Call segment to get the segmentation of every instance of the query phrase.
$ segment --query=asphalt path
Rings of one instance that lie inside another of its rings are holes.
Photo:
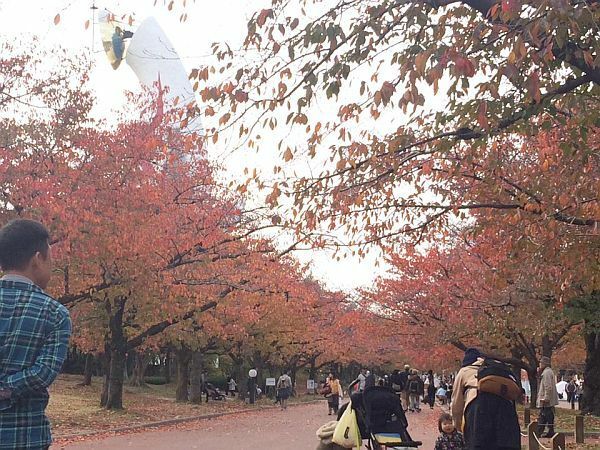
[[[332,419],[327,413],[327,406],[325,402],[290,406],[287,410],[271,409],[224,416],[212,419],[200,420],[190,423],[131,433],[93,439],[66,445],[52,445],[51,450],[65,449],[70,450],[117,450],[121,449],[142,450],[168,450],[191,449],[222,450],[314,450],[318,443],[315,432],[323,424]],[[410,431],[414,440],[422,440],[424,444],[421,449],[428,450],[433,448],[437,433],[437,417],[441,411],[437,407],[434,411],[428,408],[419,413],[409,414]]]

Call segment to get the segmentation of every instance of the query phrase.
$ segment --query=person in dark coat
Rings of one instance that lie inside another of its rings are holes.
[[[516,450],[521,449],[520,427],[514,402],[505,399],[497,395],[485,392],[479,392],[477,396],[466,409],[465,416],[466,428],[464,432],[468,450]]]
[[[369,387],[375,386],[375,378],[373,373],[367,370],[365,380],[365,389]]]
[[[408,409],[409,404],[408,399],[408,379],[410,372],[410,367],[407,363],[404,367],[404,371],[399,373],[397,378],[399,382],[397,383],[400,387],[401,393],[401,399],[405,413]]]
[[[477,391],[477,370],[484,360],[484,356],[476,349],[467,349],[463,362],[463,366],[456,377],[452,399],[452,409],[454,422],[459,431],[463,423],[462,429],[468,450],[517,450],[521,448],[521,442],[520,429],[515,402],[491,393]],[[464,412],[464,422],[461,420]]]
[[[427,401],[430,405],[430,409],[433,409],[435,402],[435,392],[436,394],[435,382],[433,373],[432,369],[428,371],[427,379],[428,383],[427,392]]]

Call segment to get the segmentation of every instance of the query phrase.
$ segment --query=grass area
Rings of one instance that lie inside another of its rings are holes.
[[[596,450],[600,449],[600,442],[595,442],[597,443],[578,444],[574,443],[567,443],[566,448],[568,450]],[[524,445],[522,450],[527,450],[530,448],[526,445]]]
[[[174,401],[175,384],[157,385],[149,385],[145,388],[125,386],[123,402],[125,410],[119,411],[106,411],[99,406],[102,378],[94,378],[91,386],[81,386],[82,376],[61,374],[50,389],[50,400],[47,412],[52,424],[53,435],[58,438],[65,435],[94,432],[164,420],[236,411],[251,408],[259,409],[273,404],[269,398],[260,399],[254,406],[229,398],[225,401],[212,401],[200,404],[178,403]],[[290,399],[290,403],[305,402],[320,398],[319,396],[303,396]]]
[[[574,431],[575,427],[575,416],[578,415],[579,411],[557,407],[555,410],[555,426],[558,431]],[[584,427],[586,432],[600,432],[600,417],[586,415],[584,419]],[[524,424],[524,418],[523,414],[524,408],[519,405],[518,410],[520,423]],[[539,410],[535,409],[531,409],[531,421],[537,420]]]
[[[572,450],[598,450],[600,447],[600,443],[596,442],[597,443],[583,444],[567,443],[567,449]]]

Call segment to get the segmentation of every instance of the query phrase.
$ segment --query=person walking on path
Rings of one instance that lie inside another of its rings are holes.
[[[444,412],[440,417],[438,421],[438,429],[440,434],[435,443],[434,450],[464,450],[466,447],[463,435],[454,427],[452,416]]]
[[[389,378],[390,385],[392,389],[396,392],[396,394],[400,395],[403,390],[401,373],[398,369],[394,369],[392,373]]]
[[[287,403],[288,399],[291,395],[292,391],[292,382],[286,370],[279,378],[277,384],[277,393],[280,400],[281,410],[287,409]]]
[[[575,403],[577,387],[576,383],[574,378],[571,378],[565,389],[567,394],[567,401],[568,401],[573,411],[575,408]]]
[[[409,404],[408,399],[408,379],[410,372],[410,366],[407,364],[405,364],[403,372],[400,372],[397,378],[398,382],[401,392],[401,400],[405,413],[408,409]]]
[[[357,392],[363,392],[365,388],[366,382],[366,374],[367,370],[365,368],[361,369],[356,379],[352,381],[348,387],[348,391],[349,395],[353,390],[356,385],[357,387]]]
[[[433,371],[429,369],[427,377],[428,384],[427,387],[427,402],[432,410],[434,408],[436,391],[434,378]]]
[[[421,412],[420,403],[420,398],[424,391],[424,385],[416,369],[412,369],[408,379],[409,406],[409,412]]]
[[[484,364],[484,357],[478,349],[470,348],[465,351],[462,367],[455,378],[451,400],[451,412],[454,424],[458,430],[463,432],[467,450],[519,450],[521,446],[520,428],[515,403],[500,396],[487,392],[479,392],[477,376],[479,368]]]
[[[331,373],[330,374],[328,379],[329,393],[327,397],[329,411],[329,415],[333,414],[337,415],[339,407],[340,399],[342,392],[342,388],[338,378],[335,374]]]
[[[71,330],[71,321],[67,309],[43,291],[51,278],[52,262],[48,231],[41,223],[31,220],[19,219],[10,222],[0,229],[0,265],[5,275],[0,280],[0,449],[48,449],[52,441],[50,425],[45,413],[49,398],[47,389],[57,376],[66,357]]]
[[[228,389],[227,387],[228,393],[228,395],[231,395],[231,397],[235,397],[235,393],[236,391],[237,385],[234,378],[232,377],[230,377],[227,383]]]
[[[366,370],[365,376],[365,380],[364,389],[375,386],[376,382],[375,381],[375,375],[371,372],[368,370]]]
[[[581,380],[577,385],[576,396],[578,405],[577,409],[581,411],[581,407],[583,395],[583,383]]]
[[[549,357],[543,356],[540,361],[540,368],[541,372],[537,402],[537,407],[540,408],[540,414],[538,420],[538,435],[541,437],[552,437],[554,434],[554,412],[555,406],[559,404],[558,393],[556,387],[556,377],[551,367],[551,361]],[[548,431],[545,435],[543,432],[547,426]]]

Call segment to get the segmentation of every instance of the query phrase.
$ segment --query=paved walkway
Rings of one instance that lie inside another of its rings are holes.
[[[211,450],[308,450],[316,448],[318,441],[315,434],[318,427],[332,418],[327,415],[327,404],[323,402],[289,407],[286,411],[273,409],[232,415],[153,430],[102,438],[65,445],[52,445],[51,450],[65,449],[70,450],[105,450],[109,449],[156,450],[200,449]],[[437,417],[441,411],[437,408],[432,411],[428,408],[421,413],[409,414],[410,432],[414,440],[423,440],[422,450],[432,449],[437,433]]]

